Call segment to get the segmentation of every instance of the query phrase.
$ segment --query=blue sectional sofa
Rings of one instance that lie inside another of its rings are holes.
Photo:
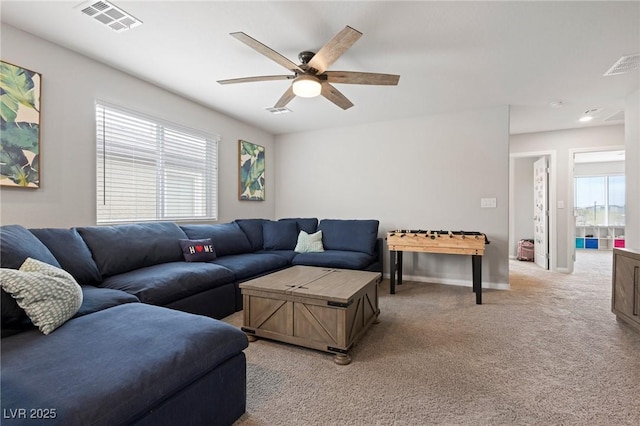
[[[18,225],[0,226],[0,262],[3,269],[17,270],[30,258],[67,271],[82,290],[82,303],[73,317],[46,336],[38,329],[9,293],[2,289],[2,352],[1,379],[3,424],[32,424],[46,420],[47,424],[81,425],[146,424],[153,425],[178,424],[229,425],[244,413],[246,405],[246,363],[243,351],[247,346],[247,338],[239,329],[217,320],[243,308],[238,284],[244,281],[294,265],[304,265],[382,271],[382,240],[377,238],[378,222],[374,220],[342,220],[298,218],[274,221],[262,219],[240,219],[230,223],[210,225],[200,224],[150,223],[72,228],[27,229]],[[322,251],[300,252],[295,250],[301,232],[317,235],[322,230]],[[208,241],[206,261],[193,261],[194,247],[202,249],[201,241]]]

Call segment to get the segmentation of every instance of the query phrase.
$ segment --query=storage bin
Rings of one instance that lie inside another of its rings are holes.
[[[585,241],[585,248],[590,249],[598,249],[598,239],[596,238],[586,238]]]

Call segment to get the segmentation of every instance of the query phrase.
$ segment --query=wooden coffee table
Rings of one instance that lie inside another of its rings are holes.
[[[245,282],[239,285],[243,295],[244,313],[243,330],[252,342],[260,337],[323,351],[335,354],[334,361],[343,366],[351,362],[349,351],[354,343],[377,321],[379,313],[378,300],[378,285],[381,280],[381,273],[307,266],[294,266],[289,268]]]

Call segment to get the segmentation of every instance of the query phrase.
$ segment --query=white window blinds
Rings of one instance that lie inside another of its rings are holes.
[[[127,222],[163,220],[217,220],[217,163],[218,137],[129,111],[103,103],[96,103],[97,152],[97,224]]]

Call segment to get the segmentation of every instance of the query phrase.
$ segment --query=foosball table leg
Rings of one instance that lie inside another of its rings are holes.
[[[482,256],[478,255],[472,255],[472,282],[473,290],[476,296],[476,304],[482,304],[482,285],[481,281],[482,273]]]
[[[391,250],[389,251],[390,265],[390,294],[395,294],[396,269],[396,251]]]
[[[403,252],[399,251],[389,250],[390,266],[390,294],[395,294],[396,278],[397,273],[397,284],[400,285],[402,284],[402,272]]]

